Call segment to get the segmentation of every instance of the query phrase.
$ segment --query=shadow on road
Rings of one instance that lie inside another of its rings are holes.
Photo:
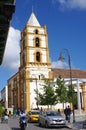
[[[20,130],[20,128],[10,128],[13,130]]]

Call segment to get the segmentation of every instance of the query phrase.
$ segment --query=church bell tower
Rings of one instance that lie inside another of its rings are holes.
[[[21,38],[20,49],[21,47],[20,56],[20,66],[19,70],[20,80],[21,90],[23,87],[24,93],[24,103],[23,103],[26,110],[26,111],[32,109],[32,107],[38,105],[36,101],[35,100],[35,96],[34,89],[40,90],[40,82],[42,82],[42,77],[40,76],[44,75],[45,78],[51,80],[52,78],[51,64],[49,54],[48,41],[48,37],[47,33],[46,26],[41,27],[41,26],[38,21],[34,13],[35,12],[32,12],[30,17],[26,24],[25,29],[21,31]]]

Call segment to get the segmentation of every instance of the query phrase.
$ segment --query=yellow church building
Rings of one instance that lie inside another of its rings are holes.
[[[35,12],[32,12],[30,17],[25,26],[25,28],[21,31],[20,50],[20,66],[18,72],[14,75],[8,79],[8,107],[10,107],[14,106],[17,108],[21,108],[25,110],[26,112],[32,109],[37,107],[38,104],[37,104],[35,99],[36,95],[34,89],[40,90],[41,84],[45,81],[42,79],[42,75],[44,75],[46,79],[47,79],[52,82],[61,75],[64,79],[68,79],[70,77],[69,74],[69,70],[67,69],[52,69],[50,60],[48,42],[48,37],[47,30],[45,24],[42,28],[36,17],[34,13]],[[79,105],[78,105],[80,109],[84,107],[84,111],[86,111],[86,88],[85,84],[82,83],[84,82],[79,82],[78,89],[79,87],[80,92],[79,94],[78,92]],[[76,70],[72,70],[73,79],[82,79],[86,80],[86,71]],[[82,97],[80,97],[80,93],[82,93]],[[77,83],[76,86],[77,88]],[[81,103],[82,100],[82,105]]]

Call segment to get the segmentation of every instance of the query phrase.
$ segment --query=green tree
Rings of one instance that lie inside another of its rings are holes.
[[[68,96],[68,102],[71,103],[73,102],[72,100],[74,100],[74,105],[75,108],[77,108],[77,103],[78,105],[77,100],[77,96],[74,89],[74,85],[71,86],[70,84],[68,87],[67,98]],[[72,96],[73,96],[73,97],[72,98]]]
[[[65,87],[65,84],[64,79],[60,78],[62,77],[60,75],[58,79],[57,77],[56,84],[57,84],[56,91],[55,91],[57,95],[58,101],[61,103],[63,103],[63,109],[64,107],[64,102],[65,104],[68,100],[67,95],[67,87]]]
[[[74,85],[71,86],[71,83],[68,87],[68,91],[67,89],[68,93],[67,91],[68,102],[71,103],[72,101],[72,95],[75,96],[74,92],[75,94]]]
[[[0,117],[2,117],[3,116],[4,108],[1,103],[0,106]]]
[[[54,88],[53,88],[48,80],[44,79],[44,83],[42,89],[42,91],[38,93],[38,104],[41,105],[47,105],[49,109],[49,106],[55,105],[57,103],[57,99],[56,101],[57,97],[55,93]],[[35,89],[35,91],[37,95],[37,91]],[[44,78],[44,77],[43,76],[43,78]],[[37,98],[36,99],[37,101]]]
[[[72,87],[71,85],[68,85],[67,93],[68,101],[70,104],[72,101],[72,90],[73,92]]]
[[[73,96],[74,94],[74,108],[77,109],[78,105],[77,95],[78,94],[74,92]]]

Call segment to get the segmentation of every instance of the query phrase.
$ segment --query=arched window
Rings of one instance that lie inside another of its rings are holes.
[[[40,62],[40,52],[37,52],[36,55],[36,61]]]
[[[39,38],[36,38],[35,41],[35,46],[37,47],[41,46],[39,44]]]
[[[38,34],[38,30],[36,28],[35,33],[36,34]]]

